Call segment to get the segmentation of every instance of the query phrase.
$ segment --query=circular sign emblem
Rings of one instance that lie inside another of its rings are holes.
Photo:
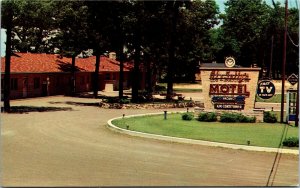
[[[225,59],[225,63],[226,67],[230,67],[228,68],[234,67],[235,63],[235,59],[232,57],[228,57]]]
[[[275,86],[272,82],[267,80],[263,80],[258,83],[257,92],[257,96],[258,96],[263,99],[268,99],[274,96],[275,92]]]

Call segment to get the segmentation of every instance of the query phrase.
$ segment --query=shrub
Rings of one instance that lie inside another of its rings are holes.
[[[198,117],[198,121],[213,122],[217,121],[217,117],[216,113],[212,112],[208,112],[206,113],[200,113]]]
[[[224,113],[222,114],[221,114],[220,118],[220,122],[239,122],[238,117],[236,113]]]
[[[193,119],[194,117],[195,116],[191,113],[184,113],[182,116],[182,120],[188,120],[189,121]]]
[[[111,97],[103,100],[105,101],[103,102],[112,103],[116,103],[125,104],[129,104],[130,102],[130,100],[126,98],[123,98],[119,100],[119,99],[115,97]]]
[[[284,145],[282,146],[293,147],[299,147],[299,138],[295,137],[290,137],[286,139],[285,139],[282,144]]]
[[[118,103],[119,101],[119,99],[115,97],[110,97],[106,99],[105,98],[105,102],[110,103]]]
[[[256,117],[254,116],[252,117],[247,117],[247,122],[250,123],[255,123],[256,121]]]
[[[165,86],[155,85],[154,90],[158,92],[161,91],[166,91],[167,90]]]
[[[252,123],[256,122],[256,117],[249,117],[239,113],[224,113],[222,114],[221,114],[220,118],[220,122],[237,122],[248,123]]]
[[[238,122],[247,123],[255,123],[256,121],[256,117],[252,116],[254,117],[250,117],[240,114],[238,116]]]
[[[263,121],[267,123],[276,123],[277,122],[277,118],[275,114],[272,112],[264,112],[264,116]]]
[[[130,102],[130,100],[128,99],[124,99],[124,98],[120,100],[120,103],[123,104],[129,104]]]

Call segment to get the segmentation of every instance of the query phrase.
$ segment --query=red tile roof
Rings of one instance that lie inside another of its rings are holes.
[[[30,72],[30,73],[53,72],[69,72],[71,67],[71,58],[64,57],[60,59],[58,54],[48,54],[42,53],[44,54],[24,53],[16,53],[17,56],[11,56],[11,73]],[[95,68],[95,62],[96,56],[92,56],[87,58],[76,58],[75,65],[77,70],[83,72],[94,72]],[[119,72],[120,68],[119,67],[119,62],[115,60],[108,58],[104,56],[101,56],[100,63],[100,72],[103,71]],[[4,72],[5,68],[5,57],[1,57],[1,72]],[[130,67],[125,65],[124,67],[124,71],[130,71]]]

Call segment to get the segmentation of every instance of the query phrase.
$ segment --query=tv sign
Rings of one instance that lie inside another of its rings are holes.
[[[275,92],[275,86],[271,81],[263,80],[258,83],[257,92],[257,96],[258,96],[263,99],[268,99],[274,96]]]

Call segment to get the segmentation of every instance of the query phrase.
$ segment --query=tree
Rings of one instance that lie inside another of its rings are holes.
[[[266,3],[261,0],[254,0],[250,1],[244,0],[230,0],[225,3],[226,7],[225,9],[226,13],[223,18],[224,24],[221,26],[224,31],[224,36],[230,36],[228,43],[232,45],[231,49],[237,49],[236,51],[232,51],[231,54],[235,56],[240,65],[245,66],[249,66],[253,64],[257,64],[262,65],[262,60],[260,52],[263,52],[264,46],[265,33],[267,29],[269,22],[269,18],[270,7]]]
[[[56,22],[59,29],[59,32],[56,38],[59,42],[58,43],[58,47],[62,56],[71,57],[72,61],[70,70],[71,74],[70,87],[70,92],[71,96],[74,96],[76,92],[76,73],[75,75],[76,70],[75,61],[76,56],[80,54],[84,50],[88,50],[88,36],[87,32],[88,24],[87,18],[88,12],[88,8],[83,1],[67,1],[69,2],[61,1],[56,1],[55,7],[58,10],[56,18]]]
[[[44,53],[54,53],[54,45],[50,39],[53,34],[53,29],[55,18],[54,20],[53,1],[48,0],[40,1],[33,1],[26,0],[22,1],[18,1],[18,5],[19,9],[17,16],[19,19],[15,19],[15,24],[13,28],[13,50],[21,52]]]
[[[132,102],[138,102],[139,98],[139,87],[140,73],[139,75],[140,70],[141,54],[142,53],[141,48],[143,37],[143,28],[144,24],[143,21],[145,19],[144,10],[145,9],[143,1],[138,1],[133,4],[132,9],[132,16],[130,21],[132,26],[130,31],[132,36],[133,36],[132,41],[134,52],[134,58],[133,77],[136,79],[133,79],[132,86]]]
[[[93,93],[95,99],[98,96],[99,80],[100,57],[103,53],[112,48],[111,40],[112,36],[111,34],[114,29],[113,22],[112,18],[114,13],[114,3],[107,1],[100,1],[96,2],[85,2],[88,7],[88,26],[89,42],[90,48],[92,48],[95,56],[96,56],[95,69],[93,76]]]
[[[3,27],[6,28],[7,36],[6,43],[6,47],[5,66],[4,85],[4,111],[6,112],[10,112],[10,71],[11,53],[11,49],[12,33],[12,29],[14,25],[13,20],[16,12],[17,6],[14,1],[3,1],[2,4],[2,9],[1,11],[2,13]]]
[[[130,17],[128,14],[129,10],[131,6],[131,2],[129,1],[113,1],[112,0],[110,9],[112,13],[110,17],[111,19],[111,24],[112,26],[110,32],[111,50],[116,52],[117,54],[117,59],[120,63],[119,80],[119,96],[120,102],[123,97],[123,92],[124,72],[124,62],[126,57],[125,56],[125,50],[124,48],[126,43],[128,42],[126,38],[126,32],[128,25],[127,21]]]
[[[176,82],[181,81],[195,81],[195,75],[199,61],[204,62],[213,60],[212,53],[211,54],[213,44],[210,43],[210,30],[218,23],[217,19],[218,9],[216,3],[208,0],[204,2],[202,1],[194,1],[188,5],[180,11],[178,24],[177,29],[178,36],[177,38],[176,59],[175,64],[174,79]]]
[[[52,25],[52,13],[51,8],[52,4],[51,1],[30,1],[26,0],[22,1],[11,1],[7,0],[2,2],[2,12],[3,28],[7,29],[6,56],[5,64],[4,89],[4,110],[8,112],[10,111],[9,97],[10,93],[10,58],[12,54],[12,51],[27,52],[50,52],[52,48],[51,44],[48,43],[47,36],[49,36],[49,32],[48,32]]]
[[[145,7],[144,14],[145,14],[144,18],[144,41],[143,45],[144,61],[147,73],[146,80],[146,89],[148,97],[152,98],[153,87],[155,83],[153,83],[153,75],[157,75],[159,71],[164,71],[166,63],[167,57],[167,35],[166,29],[164,26],[166,22],[166,19],[161,19],[164,18],[165,5],[165,2],[161,1],[145,1],[144,6]]]
[[[283,53],[283,46],[284,24],[285,9],[278,3],[273,3],[273,6],[269,13],[270,17],[268,26],[267,30],[265,34],[266,51],[268,52],[268,56],[264,57],[265,66],[269,70],[268,74],[272,78],[279,79],[281,78]],[[297,73],[299,60],[298,48],[297,43],[299,34],[299,22],[298,11],[294,8],[290,8],[289,11],[288,26],[287,49],[286,63],[286,67],[290,67],[286,71],[287,75],[293,73]]]
[[[170,35],[169,42],[168,53],[169,59],[168,58],[167,76],[167,94],[166,99],[168,100],[172,100],[173,92],[173,83],[174,69],[175,53],[175,49],[177,33],[177,24],[179,13],[179,8],[182,4],[183,3],[178,1],[174,0],[176,1],[168,1],[166,7],[166,9],[168,13],[170,16],[170,24],[169,31]]]
[[[230,0],[226,2],[225,15],[224,13],[219,17],[224,20],[222,26],[211,31],[211,40],[214,45],[213,57],[215,57],[217,61],[223,61],[223,58],[227,56],[235,56],[238,65],[249,66],[256,64],[261,67],[271,69],[268,75],[272,75],[272,78],[278,79],[281,77],[282,61],[283,57],[282,56],[284,25],[284,7],[280,6],[280,3],[275,3],[273,0],[273,6],[268,6],[264,1],[260,0],[246,1],[248,0]],[[297,65],[299,61],[298,56],[298,48],[296,43],[294,42],[298,40],[299,32],[299,22],[298,11],[294,8],[290,8],[289,11],[288,33],[287,54],[287,67],[288,65],[287,73],[289,74],[293,72],[293,70],[297,70]]]

